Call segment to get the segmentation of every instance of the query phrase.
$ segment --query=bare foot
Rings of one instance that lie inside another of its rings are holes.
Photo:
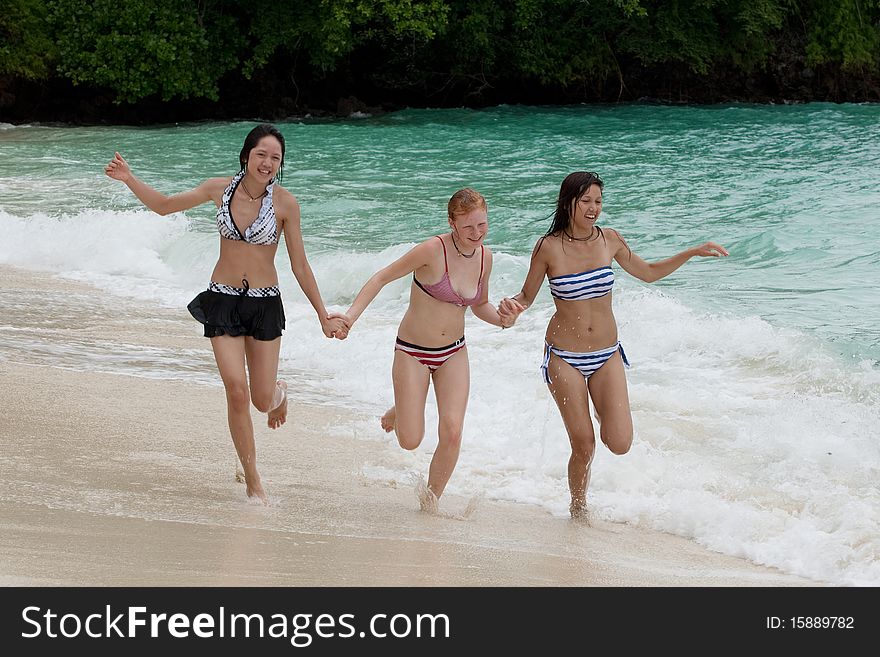
[[[583,524],[587,526],[592,526],[591,518],[591,514],[586,504],[584,503],[576,503],[572,502],[570,506],[570,514],[573,521]]]
[[[274,409],[268,412],[268,425],[270,429],[275,429],[283,425],[286,421],[288,405],[287,398],[287,385],[284,381],[280,380],[276,382],[277,387],[281,389],[283,396],[282,402]]]
[[[247,482],[247,496],[250,498],[256,497],[267,507],[269,504],[269,498],[262,486],[258,477],[255,483]]]
[[[419,501],[420,511],[434,515],[437,515],[439,511],[439,499],[428,486],[427,483],[423,477],[419,477],[416,483],[416,493]]]
[[[396,409],[393,405],[380,419],[380,424],[385,432],[390,432],[395,429],[396,419]]]

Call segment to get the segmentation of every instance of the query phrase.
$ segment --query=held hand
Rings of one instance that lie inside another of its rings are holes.
[[[727,250],[722,246],[713,242],[707,242],[704,244],[693,248],[693,255],[703,257],[711,257],[728,256],[729,254]]]
[[[514,325],[517,318],[524,310],[524,308],[520,303],[513,299],[505,298],[499,304],[498,310],[501,321],[502,328],[508,328]]]
[[[517,301],[511,298],[504,298],[499,304],[498,311],[499,309],[499,314],[513,315],[514,319],[526,309]]]
[[[322,321],[322,329],[326,337],[331,338],[335,338],[343,340],[347,337],[351,326],[351,322],[347,315],[333,312],[328,314],[326,318]]]
[[[113,158],[104,169],[106,175],[114,179],[124,182],[130,179],[132,175],[131,170],[128,164],[120,154],[119,152],[115,152]]]

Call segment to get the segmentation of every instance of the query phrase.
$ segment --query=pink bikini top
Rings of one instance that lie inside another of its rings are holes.
[[[469,299],[463,299],[454,289],[449,278],[447,255],[445,244],[440,236],[434,236],[440,240],[443,247],[444,257],[445,271],[442,278],[436,284],[423,284],[418,281],[413,273],[413,280],[415,284],[430,296],[439,301],[451,303],[463,307],[475,305],[481,297],[483,285],[482,281],[483,269],[483,247],[481,244],[481,265],[480,276],[475,296]]]

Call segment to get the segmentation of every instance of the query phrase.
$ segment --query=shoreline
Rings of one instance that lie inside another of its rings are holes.
[[[3,475],[7,483],[0,501],[0,584],[8,586],[667,586],[829,586],[708,550],[688,539],[597,519],[590,528],[522,503],[481,500],[467,521],[421,513],[410,484],[369,481],[361,471],[384,442],[356,437],[350,427],[368,420],[344,407],[307,403],[291,395],[287,425],[276,431],[267,429],[264,417],[254,413],[259,468],[273,504],[266,508],[246,498],[243,485],[234,482],[236,456],[227,429],[224,394],[218,385],[105,372],[52,365],[50,357],[0,349],[0,393],[7,402],[0,409]],[[175,332],[175,321],[164,322],[161,335],[133,322],[99,314],[79,333],[62,326],[43,330],[38,339],[94,340],[98,348],[142,344],[204,351],[203,339],[194,332]],[[94,288],[45,273],[0,266],[6,282],[0,301],[51,292],[63,295],[94,294]],[[463,509],[469,501],[447,493],[442,509]],[[178,318],[179,311],[150,309],[154,319]]]
[[[90,286],[47,273],[0,265],[5,282],[0,300],[13,316],[40,294],[45,305],[54,293],[66,299],[63,318],[38,314],[15,329],[33,333],[33,342],[5,342],[0,328],[0,440],[0,469],[7,484],[0,498],[0,585],[21,586],[830,586],[709,550],[682,537],[600,520],[587,527],[526,504],[481,499],[467,520],[421,513],[412,485],[395,481],[384,484],[367,479],[362,470],[393,437],[380,435],[377,419],[342,406],[307,403],[291,394],[287,425],[272,432],[261,414],[253,413],[259,470],[272,502],[268,508],[246,498],[244,486],[235,482],[236,456],[226,423],[225,397],[219,384],[150,377],[163,358],[189,357],[199,371],[214,367],[203,337],[179,319],[185,311],[162,308],[142,309],[122,298],[103,295]],[[107,372],[98,357],[90,369],[64,367],[45,346],[73,343],[86,354],[123,354],[123,366],[142,375]],[[450,493],[443,497],[442,511],[463,509],[470,501]],[[358,438],[359,428],[376,422],[376,436]],[[137,349],[151,350],[153,360],[138,361]],[[35,348],[12,351],[9,345],[34,344]]]
[[[247,499],[234,478],[234,451],[226,430],[222,391],[206,386],[109,374],[78,372],[3,362],[0,366],[4,396],[14,401],[0,411],[8,492],[0,503],[0,584],[41,586],[547,586],[824,586],[818,583],[710,551],[687,539],[604,521],[586,527],[524,504],[484,501],[465,522],[421,513],[411,488],[378,485],[359,477],[358,468],[374,443],[333,433],[339,416],[335,410],[292,401],[289,424],[274,435],[265,426],[257,428],[258,456],[272,504],[267,508]],[[186,421],[199,425],[205,438],[188,435]],[[118,406],[100,401],[113,394],[127,401]],[[449,508],[461,508],[464,500],[443,497]],[[41,403],[46,390],[52,390],[53,404]],[[284,452],[296,453],[281,469]]]

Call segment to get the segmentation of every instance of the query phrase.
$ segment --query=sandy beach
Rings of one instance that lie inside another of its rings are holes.
[[[258,463],[273,504],[266,508],[245,498],[244,485],[234,482],[235,456],[226,425],[224,395],[220,386],[112,373],[98,361],[93,368],[57,367],[35,347],[15,351],[6,339],[0,352],[0,434],[4,485],[0,505],[0,583],[9,586],[732,586],[822,586],[818,583],[713,552],[683,538],[596,519],[590,528],[528,505],[482,500],[466,520],[422,514],[409,480],[380,485],[361,473],[378,443],[340,430],[353,410],[298,401],[294,382],[288,424],[273,433],[255,413]],[[160,350],[169,344],[201,355],[207,381],[214,373],[208,343],[196,332],[176,329],[185,310],[159,309],[140,322],[105,309],[83,324],[47,326],[33,343],[71,339],[116,353],[129,344]],[[3,266],[2,308],[13,315],[23,307],[18,301],[48,294],[89,297],[94,304],[137,305],[106,297],[87,285]],[[443,507],[460,512],[469,501],[449,494],[443,498]]]

